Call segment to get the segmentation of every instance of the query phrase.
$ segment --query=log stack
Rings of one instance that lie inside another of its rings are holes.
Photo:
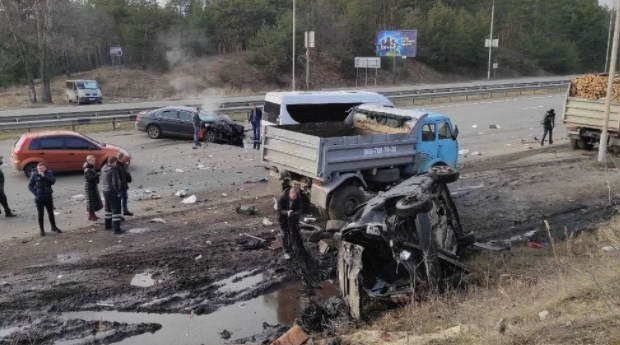
[[[570,97],[576,97],[594,100],[604,99],[606,96],[608,77],[607,75],[584,75],[571,80]],[[620,101],[620,75],[616,75],[614,79],[614,84],[612,98],[613,101]]]

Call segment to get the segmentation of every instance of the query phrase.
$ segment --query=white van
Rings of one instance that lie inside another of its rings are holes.
[[[395,107],[385,96],[374,92],[360,91],[320,91],[318,92],[270,92],[266,94],[263,108],[262,125],[285,125],[316,122],[340,122],[345,120],[350,109],[361,104],[369,104],[386,107]]]
[[[103,103],[103,98],[101,89],[96,80],[67,80],[66,85],[66,98],[69,103],[75,103],[79,104],[88,103]]]

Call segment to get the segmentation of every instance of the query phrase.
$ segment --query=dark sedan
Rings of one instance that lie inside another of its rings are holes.
[[[193,138],[193,128],[192,119],[194,108],[186,107],[167,107],[150,111],[140,112],[136,118],[135,126],[137,130],[144,132],[152,139],[158,139],[164,136],[171,136]],[[227,142],[237,145],[242,145],[244,136],[244,127],[233,122],[230,118],[225,115],[219,115],[201,110],[200,117],[202,121],[203,131],[203,135],[202,139],[208,142]]]

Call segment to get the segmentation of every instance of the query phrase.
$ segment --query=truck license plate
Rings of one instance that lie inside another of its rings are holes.
[[[364,149],[364,154],[365,156],[369,155],[384,154],[389,154],[398,152],[396,146],[387,146],[385,147],[379,147],[367,149]]]

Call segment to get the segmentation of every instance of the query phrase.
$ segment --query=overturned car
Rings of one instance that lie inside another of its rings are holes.
[[[338,273],[342,296],[349,305],[353,317],[360,318],[366,303],[370,300],[380,300],[398,303],[406,302],[412,298],[423,298],[461,279],[463,275],[468,273],[468,268],[457,260],[459,251],[475,243],[475,235],[463,231],[457,210],[446,183],[458,180],[458,172],[446,167],[437,167],[433,172],[413,177],[362,205],[351,221],[341,232],[341,243],[338,258]]]

